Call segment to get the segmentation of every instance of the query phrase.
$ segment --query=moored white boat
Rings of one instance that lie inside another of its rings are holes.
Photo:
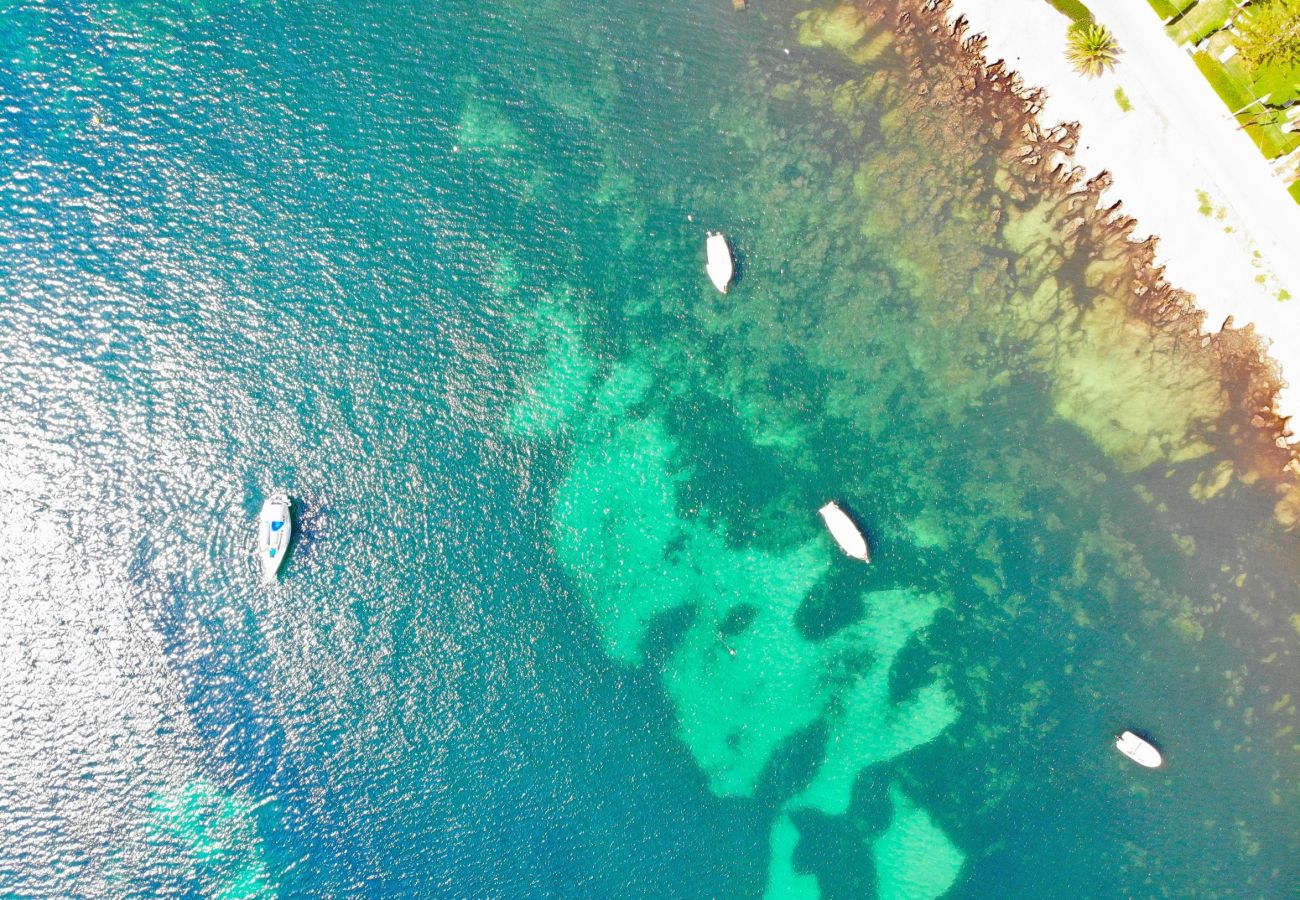
[[[734,265],[731,250],[725,236],[719,232],[707,232],[706,251],[707,258],[706,271],[715,287],[722,293],[726,293],[734,273]]]
[[[1130,731],[1125,731],[1116,738],[1116,746],[1119,751],[1138,764],[1148,768],[1156,768],[1162,764],[1162,757],[1160,753],[1152,744]]]
[[[258,539],[258,557],[264,583],[273,581],[287,551],[292,534],[290,499],[285,491],[276,491],[265,501],[259,516]]]
[[[865,536],[856,524],[836,502],[832,501],[819,508],[819,513],[831,534],[839,546],[848,556],[870,563],[870,549]]]

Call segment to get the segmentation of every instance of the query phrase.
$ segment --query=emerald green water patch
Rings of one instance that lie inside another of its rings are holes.
[[[776,550],[734,541],[704,509],[682,510],[679,500],[696,469],[657,411],[648,370],[635,363],[623,363],[594,391],[590,404],[565,403],[575,443],[568,471],[556,494],[552,530],[556,554],[588,600],[609,654],[630,665],[662,657],[662,681],[676,712],[678,734],[707,777],[710,788],[720,796],[752,797],[780,746],[818,721],[826,724],[825,748],[808,783],[786,804],[786,810],[808,807],[836,816],[847,814],[854,778],[866,767],[892,758],[936,737],[958,714],[941,679],[933,678],[894,704],[889,701],[889,673],[898,654],[942,606],[938,597],[912,590],[869,591],[863,599],[863,615],[823,640],[809,641],[796,622],[802,605],[835,564],[846,564],[809,520],[801,541]],[[792,868],[798,830],[786,812],[777,818],[772,836],[771,890],[817,895],[816,881]],[[670,647],[652,648],[656,623],[677,614],[686,616]],[[529,398],[516,407],[515,421],[535,405]],[[582,356],[572,343],[568,357]]]
[[[908,900],[942,896],[955,881],[964,861],[964,854],[953,844],[925,811],[914,804],[898,786],[890,785],[889,796],[893,809],[893,817],[885,834],[877,840],[872,850],[878,877],[878,897],[882,900]]]
[[[825,760],[810,785],[791,802],[791,806],[808,805],[828,814],[839,815],[847,811],[854,779],[863,768],[895,757],[935,738],[957,718],[958,711],[942,679],[935,678],[894,705],[889,696],[889,674],[898,655],[920,630],[929,625],[941,604],[937,597],[908,590],[874,591],[866,597],[866,613],[860,622],[826,643],[829,649],[825,669],[842,673],[844,684],[828,711],[831,725]],[[865,657],[871,665],[863,667],[859,661]],[[842,660],[849,663],[841,668],[836,665]]]
[[[518,262],[514,254],[503,248],[492,248],[491,259],[491,268],[488,275],[487,284],[492,293],[499,298],[512,295],[522,286],[523,278]]]
[[[823,712],[826,673],[818,656],[800,636],[792,618],[803,595],[827,567],[825,548],[815,542],[784,558],[728,549],[715,535],[706,532],[690,542],[687,566],[713,574],[703,589],[715,593],[699,606],[694,624],[676,650],[664,675],[665,686],[678,711],[681,736],[707,775],[713,790],[722,796],[751,796],[779,744],[808,726]],[[740,601],[757,602],[761,611],[741,634],[722,638],[719,617]]]
[[[830,716],[834,733],[825,763],[805,796],[806,803],[836,814],[846,810],[852,778],[863,765],[891,757],[936,735],[955,716],[940,685],[929,684],[895,709],[888,701],[888,671],[896,654],[939,608],[937,599],[901,590],[868,594],[865,618],[822,642],[809,642],[794,622],[800,605],[835,560],[826,540],[809,532],[807,541],[778,554],[735,545],[698,516],[684,517],[677,506],[677,492],[692,473],[677,455],[677,445],[654,415],[628,416],[629,408],[641,399],[628,385],[645,384],[644,376],[617,371],[597,399],[556,502],[555,527],[557,553],[589,596],[611,654],[633,664],[644,657],[646,633],[657,617],[684,606],[693,609],[693,620],[664,671],[665,685],[679,710],[681,733],[720,795],[750,795],[777,745],[821,716]]]
[[[277,891],[263,854],[263,843],[258,832],[257,806],[240,792],[226,792],[205,778],[196,778],[173,793],[161,793],[156,796],[150,811],[149,827],[158,843],[172,848],[180,858],[179,872],[187,885],[216,900],[248,900],[275,896]]]
[[[841,671],[846,691],[831,696],[827,714],[830,724],[824,759],[806,788],[785,804],[784,813],[775,824],[771,841],[774,854],[766,897],[778,898],[805,885],[804,877],[795,871],[790,830],[798,831],[789,813],[808,807],[836,817],[848,813],[854,781],[866,768],[896,757],[934,739],[958,718],[958,709],[942,680],[933,678],[896,704],[890,701],[889,674],[899,653],[933,618],[940,606],[937,598],[908,590],[872,592],[866,599],[866,613],[862,621],[836,638],[845,643],[847,665]],[[894,859],[895,846],[875,846],[878,871],[883,859],[895,865],[911,865]],[[931,893],[913,891],[912,897],[938,897],[951,882],[951,878]],[[926,818],[926,824],[947,843],[947,838]],[[891,879],[877,871],[883,889]],[[776,859],[777,851],[792,853],[789,859]]]
[[[768,882],[764,897],[773,900],[815,900],[821,896],[819,884],[816,877],[808,873],[798,871],[794,865],[794,855],[799,842],[799,832],[797,826],[787,817],[782,816],[773,827],[770,841],[771,861],[769,865]]]

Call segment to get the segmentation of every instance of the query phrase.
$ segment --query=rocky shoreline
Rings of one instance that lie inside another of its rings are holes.
[[[1206,331],[1206,316],[1190,293],[1169,283],[1156,257],[1156,239],[1134,240],[1137,223],[1118,203],[1103,204],[1109,173],[1089,176],[1073,161],[1079,134],[1077,125],[1044,126],[1041,119],[1043,96],[1001,62],[988,62],[985,37],[970,35],[965,18],[951,16],[951,0],[902,0],[814,9],[801,17],[799,41],[869,67],[864,81],[803,91],[813,103],[830,103],[840,115],[882,115],[882,152],[870,152],[858,173],[859,194],[868,210],[863,232],[903,260],[920,296],[944,298],[932,314],[985,336],[984,349],[969,343],[951,348],[977,369],[999,364],[988,350],[1019,345],[1023,352],[1009,354],[1011,374],[1028,367],[1049,378],[1056,411],[1086,431],[1121,467],[1130,470],[1227,456],[1231,466],[1211,465],[1196,482],[1193,495],[1208,500],[1235,479],[1246,485],[1269,485],[1275,494],[1274,518],[1287,529],[1300,522],[1300,467],[1286,418],[1276,406],[1282,375],[1251,325]],[[999,270],[987,265],[989,247],[998,247],[1005,259]],[[893,198],[887,206],[873,203],[873,196]]]

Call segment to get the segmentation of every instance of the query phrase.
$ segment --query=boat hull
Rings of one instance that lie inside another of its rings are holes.
[[[819,508],[819,514],[836,542],[843,552],[850,557],[870,563],[870,548],[865,536],[856,524],[838,504],[832,501]]]
[[[706,241],[706,254],[707,258],[706,271],[714,286],[722,293],[726,294],[734,274],[734,264],[730,248],[725,236],[720,233],[709,232]]]
[[[1160,752],[1152,745],[1131,731],[1125,731],[1116,738],[1116,748],[1127,757],[1136,763],[1147,768],[1158,768],[1163,762]]]
[[[286,554],[292,535],[292,521],[289,497],[283,492],[276,492],[266,500],[259,515],[257,551],[262,580],[266,582],[274,581]]]

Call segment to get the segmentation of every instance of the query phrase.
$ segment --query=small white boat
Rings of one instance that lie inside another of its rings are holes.
[[[721,292],[726,294],[734,273],[734,266],[731,250],[725,236],[719,232],[707,232],[706,247],[707,262],[706,267],[707,274],[716,288]]]
[[[819,513],[831,534],[839,546],[848,556],[870,563],[870,550],[866,538],[860,529],[837,503],[832,500],[819,509]]]
[[[1116,746],[1119,751],[1138,764],[1148,768],[1156,768],[1162,764],[1162,757],[1160,753],[1152,744],[1130,731],[1125,731],[1116,739]]]
[[[258,554],[263,582],[273,581],[287,551],[292,534],[292,524],[290,506],[290,499],[284,491],[276,491],[265,501],[259,516],[258,545]]]

